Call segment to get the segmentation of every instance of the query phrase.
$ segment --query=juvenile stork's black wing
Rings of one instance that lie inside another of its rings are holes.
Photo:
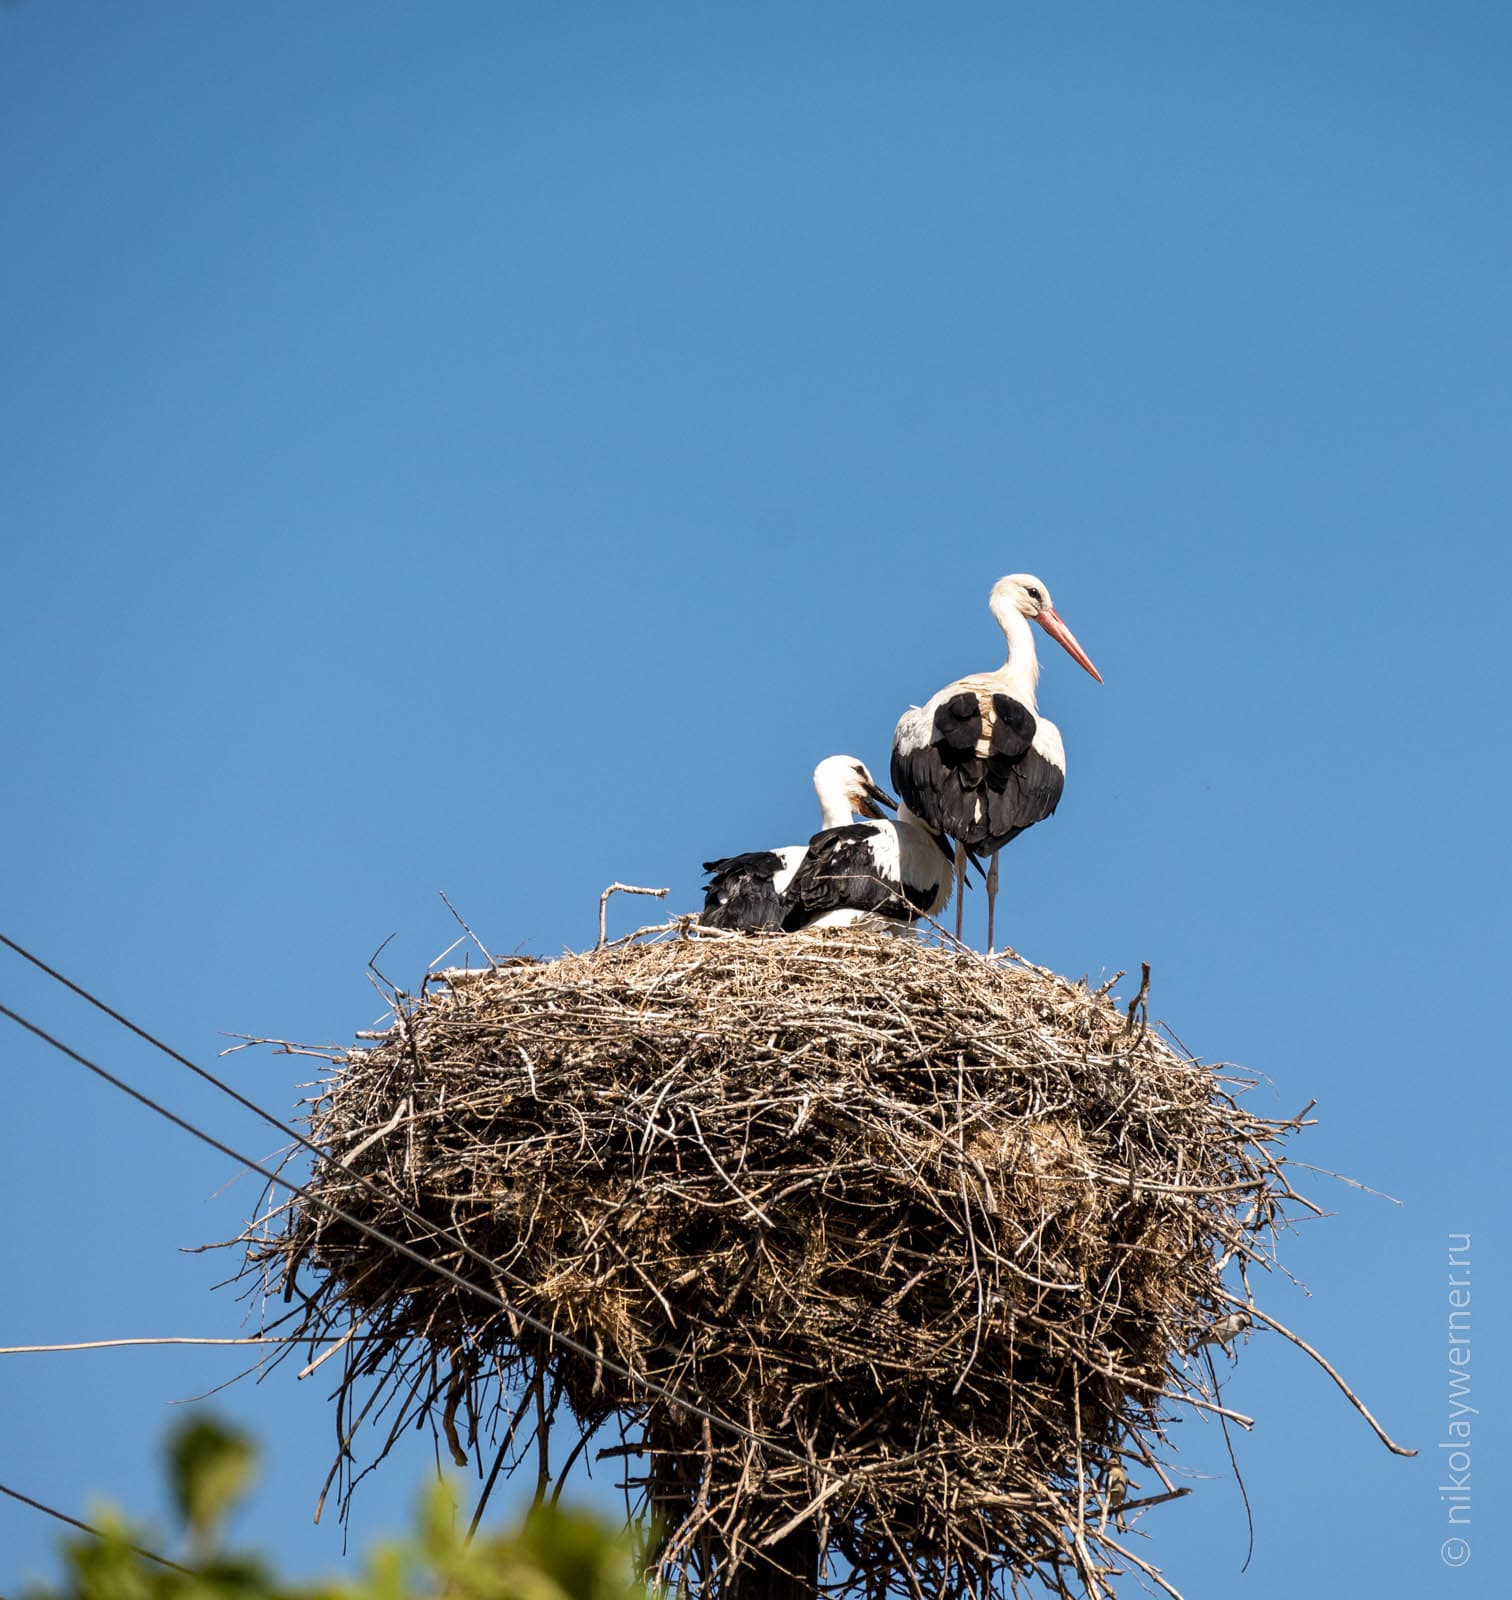
[[[852,911],[903,922],[913,922],[928,895],[917,905],[900,879],[898,836],[892,825],[859,823],[823,831],[812,838],[804,858],[783,896],[786,912],[783,922],[784,931],[797,931],[836,911]]]
[[[1029,708],[1008,695],[964,689],[939,701],[931,714],[927,708],[904,714],[896,731],[891,758],[891,781],[907,805],[929,828],[965,844],[970,851],[993,851],[1047,811],[1029,817],[1031,792],[1037,795],[1046,785],[1038,767],[1051,768],[1032,749],[1037,723]],[[1027,761],[1036,772],[1028,789],[1016,775]],[[1059,794],[1058,787],[1048,805],[1051,811]]]
[[[750,931],[767,929],[776,930],[782,926],[784,908],[774,880],[785,868],[783,857],[775,851],[747,853],[703,863],[704,871],[712,875],[706,889],[705,907],[699,919],[701,924],[709,927]]]

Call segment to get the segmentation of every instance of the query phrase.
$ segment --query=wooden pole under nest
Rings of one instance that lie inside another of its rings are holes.
[[[723,1600],[813,1600],[818,1593],[819,1573],[819,1542],[817,1528],[810,1524],[799,1526],[769,1547],[755,1561],[737,1569],[723,1593]]]

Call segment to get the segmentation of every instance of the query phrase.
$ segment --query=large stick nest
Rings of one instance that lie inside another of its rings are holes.
[[[652,1564],[701,1593],[733,1593],[815,1530],[837,1594],[1002,1595],[1035,1577],[1057,1592],[1108,1592],[1111,1573],[1155,1570],[1133,1554],[1101,1491],[1111,1467],[1126,1460],[1146,1501],[1169,1490],[1167,1424],[1184,1405],[1213,1411],[1216,1385],[1199,1336],[1234,1307],[1224,1267],[1265,1256],[1290,1191],[1275,1145],[1292,1126],[1241,1110],[1244,1081],[1190,1059],[1129,1007],[1031,966],[855,931],[777,938],[691,936],[682,927],[583,954],[429,976],[418,995],[395,994],[392,1024],[371,1046],[338,1053],[312,1104],[313,1198],[273,1208],[248,1235],[250,1262],[268,1286],[294,1298],[298,1333],[322,1341],[360,1330],[341,1350],[338,1474],[349,1495],[359,1432],[379,1460],[406,1426],[428,1418],[458,1458],[487,1470],[534,1452],[543,1492],[596,1437],[657,1517]],[[335,1216],[332,1202],[508,1303],[508,1311],[398,1255]]]

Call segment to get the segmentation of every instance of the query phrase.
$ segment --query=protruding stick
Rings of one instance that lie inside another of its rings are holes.
[[[606,920],[607,902],[613,893],[620,892],[664,898],[669,894],[669,887],[653,888],[639,887],[616,882],[608,886],[601,895],[599,906],[599,931],[596,949],[601,949],[606,942]]]
[[[1276,1319],[1252,1304],[1247,1309],[1253,1317],[1271,1328],[1296,1345],[1318,1363],[1331,1378],[1343,1394],[1364,1418],[1381,1441],[1393,1454],[1409,1457],[1416,1456],[1419,1451],[1398,1444],[1389,1436],[1364,1404],[1325,1357]]]

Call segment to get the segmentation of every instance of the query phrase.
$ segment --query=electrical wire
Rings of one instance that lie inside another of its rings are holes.
[[[549,1323],[391,1236],[304,1185],[268,1169],[143,1093],[4,1004],[0,1004],[0,1014],[169,1122],[266,1180],[325,1210],[368,1237],[539,1332],[552,1343],[608,1370],[635,1387],[727,1432],[756,1445],[775,1457],[834,1479],[837,1475],[831,1470],[729,1418],[722,1417],[650,1379],[634,1374],[627,1368],[552,1327]],[[500,1270],[483,1255],[468,1248],[494,1272]],[[23,955],[13,941],[0,934],[0,940]],[[126,1025],[148,1040],[151,1036],[127,1021]],[[81,995],[77,985],[61,979]]]
[[[171,1046],[0,931],[0,942],[58,983],[259,1117],[313,1153],[329,1160],[334,1159],[308,1138],[289,1126],[281,1119],[242,1094],[231,1085]],[[383,1192],[359,1174],[352,1172],[352,1176],[367,1185],[373,1193],[381,1196]]]
[[[57,1520],[103,1541],[111,1537],[99,1528],[73,1517],[0,1482],[0,1493],[18,1501]],[[198,1576],[189,1569],[134,1542],[127,1540],[122,1541],[127,1549],[157,1564],[190,1577]]]
[[[402,1198],[352,1167],[206,1069],[0,931],[0,942],[58,983],[191,1072],[318,1158],[323,1164],[336,1169],[385,1206],[392,1206],[408,1221],[428,1235],[442,1239],[485,1268],[492,1275],[497,1274],[523,1287],[517,1275],[500,1265],[457,1234],[428,1220]]]
[[[405,1219],[423,1231],[444,1240],[491,1272],[520,1283],[518,1278],[458,1235],[431,1222],[403,1200],[349,1165],[206,1069],[0,931],[0,942],[72,993],[82,999],[320,1159],[325,1164],[335,1168],[384,1205],[395,1207]]]

